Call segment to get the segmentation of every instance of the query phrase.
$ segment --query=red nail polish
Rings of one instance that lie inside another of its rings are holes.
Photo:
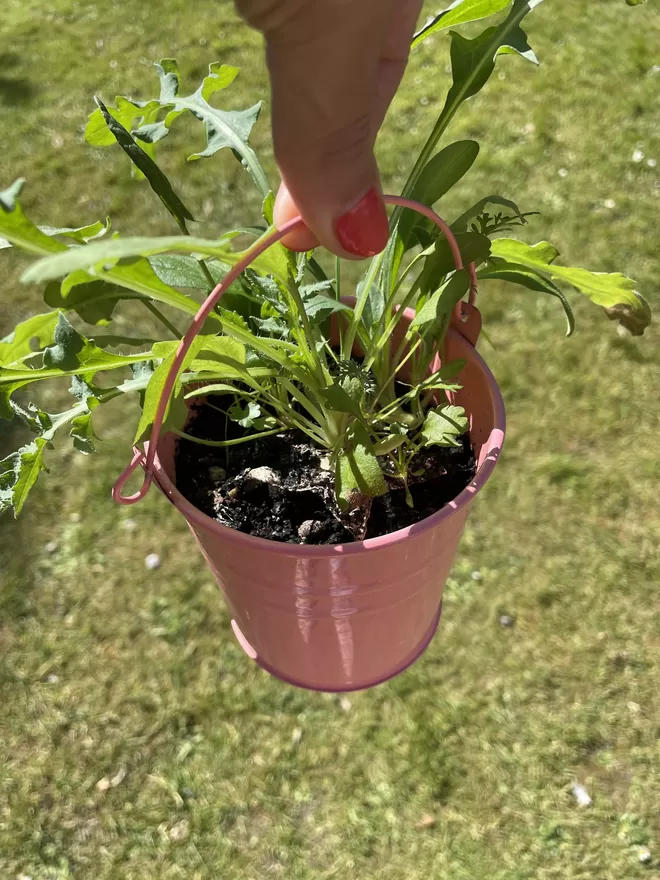
[[[378,191],[372,187],[355,207],[346,213],[336,222],[335,231],[339,242],[344,249],[350,253],[362,257],[371,257],[381,252],[385,248],[389,235],[389,228],[388,219],[384,204]]]

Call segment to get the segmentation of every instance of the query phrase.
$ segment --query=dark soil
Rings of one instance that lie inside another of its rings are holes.
[[[322,467],[324,453],[312,445],[303,434],[286,433],[231,447],[210,447],[183,439],[178,440],[176,455],[176,483],[179,490],[192,504],[218,522],[251,535],[288,543],[325,545],[351,542],[388,534],[423,520],[454,499],[472,480],[476,471],[475,457],[467,435],[463,439],[462,446],[455,448],[432,447],[421,454],[411,470],[425,469],[422,477],[411,480],[410,489],[415,508],[409,507],[400,481],[388,477],[390,492],[345,515],[335,502],[333,474]],[[185,431],[198,439],[215,440],[240,436],[241,429],[210,405],[198,406]]]

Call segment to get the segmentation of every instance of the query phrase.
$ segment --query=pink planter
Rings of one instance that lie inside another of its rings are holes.
[[[479,465],[474,481],[452,502],[421,523],[386,536],[352,544],[318,547],[285,544],[253,537],[227,528],[196,509],[176,488],[175,436],[160,434],[168,401],[190,345],[224,292],[256,256],[303,222],[299,217],[258,241],[209,296],[181,342],[165,383],[146,451],[136,450],[132,461],[114,485],[113,496],[118,503],[133,504],[144,498],[153,479],[186,519],[233,613],[232,627],[245,652],[270,673],[296,686],[326,691],[347,691],[367,688],[394,677],[418,658],[433,636],[440,618],[443,588],[455,556],[473,499],[493,472],[504,440],[505,420],[503,401],[493,376],[474,348],[480,329],[480,315],[474,307],[477,281],[474,265],[470,265],[470,302],[458,305],[447,341],[447,360],[465,359],[467,363],[459,378],[464,388],[453,397],[470,416],[470,434]],[[427,206],[397,196],[384,196],[386,202],[418,211],[440,227],[451,248],[458,270],[463,266],[457,243],[448,225]],[[141,489],[130,497],[121,494],[128,479],[140,465],[147,473]],[[395,331],[400,335],[415,313],[407,312]]]
[[[347,691],[367,688],[396,676],[419,657],[430,641],[439,622],[443,588],[456,553],[473,499],[492,473],[502,447],[505,424],[503,401],[493,375],[470,343],[454,329],[448,339],[448,358],[466,358],[467,365],[460,377],[465,386],[454,398],[467,409],[471,422],[470,434],[478,458],[478,471],[473,482],[448,506],[420,523],[390,535],[354,544],[320,547],[289,545],[257,538],[227,528],[196,509],[177,491],[174,461],[175,437],[167,434],[160,440],[154,464],[154,481],[184,515],[232,611],[234,631],[245,652],[270,673],[296,686],[326,691]]]

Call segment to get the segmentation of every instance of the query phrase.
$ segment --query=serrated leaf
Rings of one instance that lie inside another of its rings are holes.
[[[453,84],[447,98],[447,107],[458,101],[462,102],[478,94],[488,81],[494,70],[497,56],[501,54],[516,53],[538,65],[538,61],[527,41],[526,35],[519,24],[505,30],[500,27],[488,28],[473,39],[467,39],[457,32],[451,32],[451,48],[450,52],[452,68]]]
[[[493,258],[479,273],[479,280],[498,280],[516,284],[533,291],[542,292],[553,296],[561,301],[567,320],[567,336],[571,336],[575,329],[575,318],[570,304],[562,291],[548,278],[525,266],[497,258]]]
[[[525,223],[525,218],[516,203],[510,200],[497,195],[490,195],[480,200],[457,219],[452,225],[452,230],[456,233],[467,231],[469,222],[473,218],[480,216],[488,205],[497,205],[508,208],[521,222]]]
[[[11,334],[0,341],[0,366],[9,366],[32,352],[32,343],[35,342],[37,347],[41,348],[53,341],[59,315],[57,311],[34,316],[17,325]]]
[[[498,55],[514,51],[531,61],[537,61],[520,26],[522,20],[542,0],[514,0],[513,6],[508,16],[499,26],[488,28],[472,40],[467,40],[455,31],[451,35],[451,59],[453,82],[441,114],[435,125],[435,131],[439,135],[444,132],[463,102],[479,93],[493,73]],[[410,180],[414,187],[415,177]],[[410,190],[406,189],[405,194],[408,195]]]
[[[194,217],[174,191],[168,179],[152,158],[138,145],[128,130],[117,120],[113,117],[100,99],[96,98],[97,103],[107,125],[117,142],[146,179],[167,210],[185,231],[187,221],[193,221]]]
[[[273,336],[280,339],[288,339],[290,335],[290,329],[287,323],[283,320],[274,317],[262,318],[254,316],[252,319],[258,330],[260,335],[267,336]]]
[[[430,36],[442,30],[470,22],[479,20],[502,11],[507,8],[511,0],[456,0],[449,7],[432,18],[413,38],[412,47],[413,49]]]
[[[210,64],[209,70],[209,74],[204,80],[199,90],[201,96],[206,102],[215,93],[226,88],[231,85],[236,78],[239,72],[239,68],[215,62]]]
[[[0,462],[0,512],[13,508],[15,517],[19,515],[30,491],[35,484],[41,472],[47,470],[43,458],[47,442],[43,437],[36,440],[20,449]]]
[[[158,99],[150,102],[134,102],[124,98],[117,98],[117,108],[109,108],[109,113],[126,128],[130,128],[134,119],[141,118],[139,126],[133,130],[133,135],[140,140],[151,145],[167,136],[174,121],[187,110],[205,126],[207,142],[206,148],[190,157],[191,159],[206,158],[225,148],[230,148],[246,168],[265,198],[271,190],[264,171],[256,155],[249,145],[248,140],[261,108],[261,103],[243,111],[224,111],[211,105],[208,99],[219,90],[227,87],[235,77],[237,69],[215,63],[210,65],[209,74],[198,89],[192,94],[184,97],[179,94],[180,75],[176,62],[171,59],[166,59],[156,66],[160,79],[160,94]],[[101,141],[97,133],[98,118],[93,113],[86,133],[87,141],[104,146],[108,141]],[[163,119],[158,118],[159,114],[165,114]]]
[[[317,322],[321,322],[334,313],[340,311],[353,311],[350,307],[339,301],[323,295],[319,294],[309,298],[304,301],[304,305],[305,311],[309,318]]]
[[[91,377],[96,373],[129,366],[150,359],[154,356],[149,352],[127,355],[110,354],[83,337],[74,330],[64,316],[60,314],[54,337],[54,345],[48,347],[44,353],[44,367],[31,369],[0,367],[0,418],[11,420],[13,415],[10,399],[12,394],[19,389],[34,382],[55,378],[78,375]]]
[[[32,432],[40,435],[49,430],[52,426],[52,421],[51,416],[36,405],[32,403],[28,403],[25,407],[21,406],[14,401],[10,401],[10,405],[16,417]]]
[[[558,266],[554,261],[560,253],[549,242],[542,242],[534,246],[512,239],[496,239],[492,244],[492,252],[493,256],[531,268],[548,276],[554,280],[566,282],[605,309],[609,316],[620,321],[634,335],[642,335],[644,331],[651,321],[651,312],[647,302],[635,289],[635,282],[620,273],[596,273],[581,268]]]
[[[97,438],[93,427],[91,411],[77,417],[72,421],[70,434],[73,440],[74,447],[83,454],[90,454],[96,451],[95,442]]]
[[[277,421],[262,410],[258,404],[251,400],[244,403],[237,401],[232,405],[228,411],[230,419],[246,429],[251,428],[258,431],[267,430],[277,426]]]
[[[457,441],[469,428],[469,421],[463,408],[448,404],[429,411],[420,434],[420,440],[426,446],[438,445],[445,447],[456,447],[460,445]]]

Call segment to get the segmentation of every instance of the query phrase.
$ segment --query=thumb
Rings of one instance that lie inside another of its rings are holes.
[[[378,78],[380,53],[392,0],[321,0],[297,5],[295,12],[275,29],[266,32],[267,54],[272,90],[273,134],[276,158],[286,185],[277,203],[276,220],[281,224],[297,208],[312,234],[323,245],[342,257],[368,257],[382,251],[388,240],[388,220],[381,194],[379,175],[373,151],[376,128],[373,117],[378,111]],[[279,0],[284,7],[288,0]]]

